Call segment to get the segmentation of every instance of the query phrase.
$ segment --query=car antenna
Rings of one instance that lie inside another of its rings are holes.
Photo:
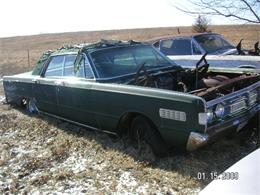
[[[206,57],[208,53],[206,52],[196,64],[196,70],[195,71],[196,75],[196,79],[195,86],[197,90],[198,86],[198,69],[200,64],[204,61],[204,65],[208,65],[208,63],[206,59]]]

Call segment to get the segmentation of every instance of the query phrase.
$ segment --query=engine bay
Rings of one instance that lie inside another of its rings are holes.
[[[164,89],[181,92],[192,94],[203,98],[208,101],[221,97],[239,90],[244,88],[260,80],[260,74],[233,73],[213,72],[208,69],[209,65],[206,63],[201,66],[197,66],[197,68],[193,70],[191,69],[169,70],[152,73],[148,72],[145,68],[141,66],[137,72],[134,80],[130,84],[155,88]]]

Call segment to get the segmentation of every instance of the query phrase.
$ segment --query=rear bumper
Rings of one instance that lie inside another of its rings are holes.
[[[207,128],[206,133],[191,132],[188,139],[187,143],[186,148],[188,151],[192,151],[197,149],[201,147],[214,140],[221,135],[230,132],[227,130],[234,128],[237,132],[241,130],[248,122],[251,119],[255,116],[259,119],[260,117],[260,106],[258,103],[258,105],[246,112],[243,112],[242,114],[235,117],[226,121],[223,121],[215,125],[211,126]]]

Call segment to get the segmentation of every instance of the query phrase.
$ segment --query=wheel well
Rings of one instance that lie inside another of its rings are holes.
[[[131,124],[134,118],[136,118],[138,116],[142,116],[146,118],[150,123],[151,124],[153,125],[156,130],[157,130],[157,127],[150,118],[141,113],[135,112],[130,112],[123,114],[121,117],[117,126],[117,131],[118,135],[123,136],[121,135],[128,134],[130,130]]]

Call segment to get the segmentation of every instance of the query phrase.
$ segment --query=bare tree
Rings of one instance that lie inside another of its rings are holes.
[[[178,9],[186,13],[194,14],[213,15],[222,16],[239,20],[244,22],[251,23],[260,23],[260,0],[186,0],[189,2],[193,5],[191,9],[187,8],[187,9],[180,6],[174,6]]]
[[[193,24],[192,28],[194,32],[202,33],[210,31],[208,29],[210,23],[209,19],[206,18],[206,16],[199,15],[196,19],[194,24]]]

